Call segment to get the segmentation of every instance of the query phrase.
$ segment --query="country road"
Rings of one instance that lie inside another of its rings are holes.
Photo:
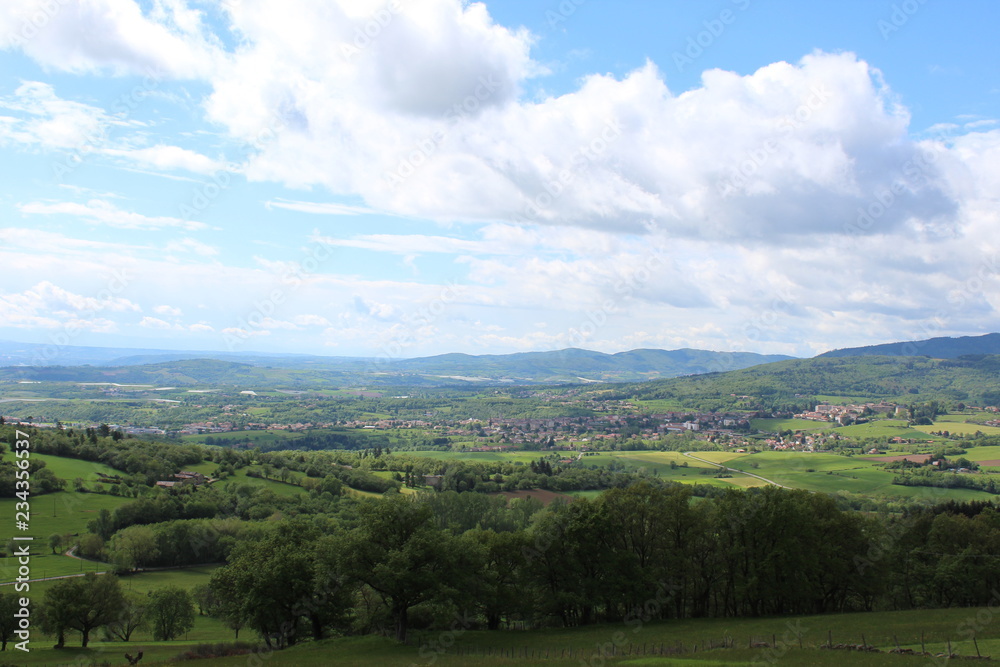
[[[728,467],[722,464],[716,463],[694,455],[690,453],[684,452],[683,455],[698,461],[721,468],[725,468],[729,470],[758,479],[781,488],[789,489],[793,488],[778,483],[772,480],[768,479],[756,474]]]

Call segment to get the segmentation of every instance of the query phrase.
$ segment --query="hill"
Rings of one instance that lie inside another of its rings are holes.
[[[220,354],[220,358],[174,358],[139,364],[108,362],[102,365],[37,365],[0,367],[0,379],[51,382],[101,382],[166,386],[221,385],[236,386],[241,385],[325,388],[348,386],[443,386],[459,384],[518,384],[639,381],[708,372],[712,368],[739,368],[791,358],[781,355],[762,355],[751,353],[725,353],[697,350],[637,350],[613,354],[576,349],[559,351],[492,355],[448,354],[422,358],[386,360],[341,357],[237,355]],[[152,352],[117,359],[124,362],[159,359],[162,355]],[[182,356],[187,353],[169,353]]]
[[[985,355],[956,359],[932,359],[924,357],[865,356],[825,357],[784,361],[723,373],[717,373],[617,387],[620,393],[642,399],[669,399],[687,406],[720,409],[751,405],[774,406],[807,404],[817,397],[852,397],[900,402],[928,400],[961,401],[972,404],[997,405],[1000,401],[1000,355]]]
[[[887,356],[923,356],[942,359],[952,359],[967,355],[1000,354],[1000,333],[991,333],[980,336],[950,337],[940,337],[917,341],[898,342],[853,348],[838,349],[822,353],[819,357]]]

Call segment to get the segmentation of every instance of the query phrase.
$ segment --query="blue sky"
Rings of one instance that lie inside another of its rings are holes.
[[[448,352],[499,353],[581,347],[611,352],[644,347],[756,351],[807,356],[835,347],[1000,330],[997,194],[1000,190],[1000,54],[995,37],[1000,8],[995,2],[917,0],[822,3],[745,0],[703,2],[597,1],[463,3],[453,0],[296,1],[234,0],[10,0],[0,13],[0,338],[39,343],[408,357]]]

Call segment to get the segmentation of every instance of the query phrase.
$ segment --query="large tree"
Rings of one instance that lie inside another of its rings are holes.
[[[110,575],[99,575],[89,573],[81,577],[74,577],[59,581],[46,592],[43,601],[43,629],[52,634],[57,634],[57,647],[62,647],[65,642],[65,631],[70,629],[80,631],[82,638],[82,647],[88,647],[90,633],[93,629],[112,622],[117,616],[126,602],[117,577]]]
[[[194,623],[195,609],[191,596],[186,590],[178,587],[167,587],[156,591],[150,594],[147,613],[153,630],[154,639],[158,641],[171,640],[191,629]]]
[[[360,525],[344,536],[340,552],[340,569],[349,577],[368,586],[378,593],[389,609],[395,625],[395,639],[405,642],[409,624],[408,613],[416,605],[438,599],[454,598],[462,585],[461,580],[469,571],[460,564],[465,555],[454,538],[433,526],[431,508],[406,496],[396,495],[364,503],[359,509]]]
[[[125,598],[123,605],[114,619],[105,625],[107,634],[123,642],[128,642],[135,631],[147,627],[149,623],[148,613],[149,609],[149,598],[132,595]]]
[[[339,620],[348,604],[343,595],[342,577],[336,571],[336,563],[327,555],[320,559],[318,554],[335,552],[336,548],[313,527],[303,523],[283,521],[258,541],[241,543],[231,553],[228,565],[216,571],[210,583],[220,611],[235,630],[244,622],[258,632],[270,647],[274,641],[280,649],[298,640],[300,620],[305,620],[314,639],[322,639],[326,628]]]

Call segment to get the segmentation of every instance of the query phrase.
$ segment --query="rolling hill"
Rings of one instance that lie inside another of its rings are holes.
[[[244,385],[325,388],[345,386],[439,386],[461,384],[522,384],[637,381],[704,373],[714,368],[739,368],[791,358],[781,355],[762,355],[751,353],[724,353],[699,350],[639,350],[610,354],[571,348],[559,351],[493,355],[448,354],[424,358],[385,360],[357,358],[297,356],[271,357],[260,356],[164,360],[157,363],[127,364],[40,366],[10,366],[0,369],[0,379],[19,381],[65,382],[97,382],[183,386],[206,385]],[[151,355],[143,354],[134,358],[142,360]]]
[[[950,337],[940,337],[917,341],[907,341],[852,348],[837,349],[823,353],[819,357],[887,356],[923,356],[941,359],[952,359],[967,355],[1000,354],[1000,333],[991,333],[980,336]]]
[[[616,387],[618,393],[642,399],[663,399],[705,407],[730,408],[740,404],[743,396],[749,396],[754,404],[771,406],[805,404],[818,397],[853,397],[904,403],[928,400],[958,401],[981,405],[1000,405],[1000,355],[980,355],[953,359],[933,359],[925,357],[866,356],[822,357],[784,361],[723,373],[716,373]]]

